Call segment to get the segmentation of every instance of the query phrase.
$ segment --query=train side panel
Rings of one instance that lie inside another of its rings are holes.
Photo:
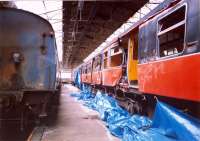
[[[82,82],[85,83],[87,82],[87,79],[85,74],[82,74],[81,77]]]
[[[121,79],[122,73],[122,67],[120,66],[118,67],[114,67],[107,69],[103,70],[102,73],[102,81],[104,86],[112,86],[112,87],[117,85],[120,79]]]
[[[199,70],[200,63],[199,58],[200,60],[200,54],[198,53],[196,54],[188,55],[176,58],[163,61],[159,61],[153,62],[147,64],[143,64],[139,65],[139,87],[140,91],[147,93],[176,98],[189,100],[196,101],[200,101],[200,68]]]
[[[141,39],[139,49],[143,51],[140,52],[140,63],[138,66],[139,90],[144,93],[153,94],[174,98],[195,101],[200,101],[200,71],[199,67],[200,63],[199,61],[200,57],[199,52],[199,0],[195,0],[193,1],[183,1],[175,6],[164,12],[152,20],[144,24],[141,28],[140,34],[140,38],[146,39],[145,38],[145,33],[149,35],[152,33],[152,37],[156,39],[156,41],[143,40]],[[155,47],[152,50],[145,52],[145,47],[150,48],[149,42],[152,42]],[[158,23],[153,26],[149,25],[155,22]],[[156,25],[157,30],[151,32],[151,29],[155,29]],[[170,21],[173,17],[174,22],[170,22]],[[156,52],[153,50],[156,49]],[[155,48],[157,45],[157,49]]]
[[[86,82],[87,83],[89,84],[92,83],[92,79],[91,72],[90,72],[86,74],[86,79],[87,77]]]
[[[92,84],[99,85],[101,84],[102,72],[100,71],[95,71],[97,72],[92,72]]]

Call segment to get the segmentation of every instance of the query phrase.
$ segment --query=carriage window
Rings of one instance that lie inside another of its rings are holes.
[[[81,73],[84,74],[84,68],[82,66]]]
[[[104,58],[108,57],[108,52],[105,52],[104,54]]]
[[[99,71],[101,68],[101,57],[99,55],[98,57],[94,59],[93,70],[95,71]]]
[[[89,66],[87,64],[86,69],[86,74],[89,73]]]
[[[90,66],[92,66],[90,62],[87,66],[87,73],[90,73],[92,71],[92,67]]]
[[[87,69],[86,71],[86,66],[84,66],[83,69],[83,74],[86,74],[87,72],[86,73]]]
[[[87,74],[87,67],[85,65],[85,74]]]
[[[82,67],[82,68],[81,71],[82,69],[81,73],[84,74],[84,67]]]
[[[114,53],[118,53],[120,51],[119,48],[115,48],[114,51]]]
[[[104,52],[104,68],[107,68],[108,66],[108,51]]]
[[[111,67],[120,66],[122,64],[123,58],[122,49],[119,47],[115,47],[117,48],[112,48],[111,51]]]
[[[159,47],[160,57],[164,57],[169,56],[180,53],[183,51],[184,47],[185,26],[186,20],[185,21],[185,16],[186,6],[183,6],[167,16],[161,19],[158,23],[159,29],[158,33]]]

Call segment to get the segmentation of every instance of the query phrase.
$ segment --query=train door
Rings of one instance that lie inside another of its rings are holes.
[[[107,71],[109,67],[110,63],[110,58],[109,60],[110,55],[110,51],[109,50],[105,50],[103,53],[103,57],[102,61],[103,59],[102,68],[102,83],[103,85],[107,84],[105,83],[107,79],[106,76],[107,78]]]
[[[88,65],[88,76],[87,74],[88,78],[88,83],[92,83],[92,69],[93,61],[91,60]]]
[[[134,31],[136,32],[131,33],[129,39],[128,48],[128,52],[127,67],[128,69],[127,70],[128,80],[129,86],[136,88],[138,88],[138,79],[137,72],[138,56],[138,31]]]
[[[107,69],[109,66],[109,51],[107,50],[103,52],[103,65],[102,63],[103,67],[102,65],[103,69]]]

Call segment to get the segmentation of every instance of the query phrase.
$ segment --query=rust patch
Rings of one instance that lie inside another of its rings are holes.
[[[18,84],[21,87],[20,79],[23,79],[20,76],[20,70],[18,65],[16,68],[16,66],[12,59],[12,54],[15,52],[19,52],[19,48],[7,47],[2,47],[0,51],[1,51],[0,58],[1,58],[0,67],[0,90],[15,89],[19,87]]]

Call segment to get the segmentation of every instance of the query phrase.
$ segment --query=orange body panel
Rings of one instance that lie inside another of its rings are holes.
[[[83,83],[91,83],[91,73],[87,73],[89,74],[82,74],[81,79]]]
[[[161,60],[144,64],[142,64],[138,65],[139,89],[142,92],[160,95],[170,97],[189,100],[196,101],[200,101],[200,53],[195,54],[182,56],[164,60]]]
[[[85,83],[87,82],[86,74],[82,74],[81,77],[82,82]]]
[[[92,83],[95,84],[100,85],[101,83],[101,72],[99,71],[95,72],[93,72],[92,75]]]
[[[87,73],[89,74],[82,74],[81,79],[83,83],[91,83],[91,73]]]
[[[122,67],[120,66],[116,67],[114,67],[106,69],[102,71],[102,81],[103,85],[108,86],[116,86],[116,85],[119,81],[121,79],[122,73]]]
[[[86,75],[87,81],[86,83],[92,83],[92,78],[91,73],[87,73]]]

